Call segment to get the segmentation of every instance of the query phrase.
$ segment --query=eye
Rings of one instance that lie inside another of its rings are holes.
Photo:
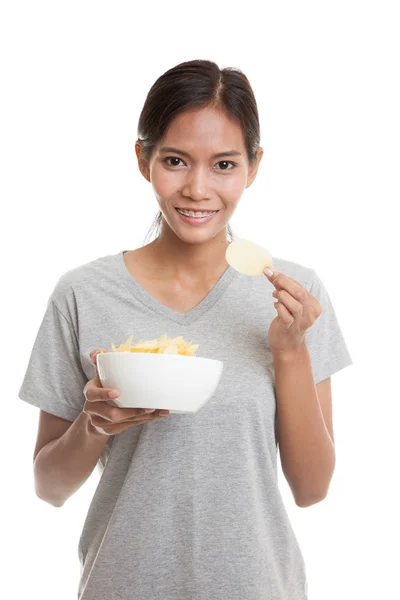
[[[162,162],[170,167],[179,167],[180,165],[179,163],[185,164],[182,159],[175,156],[168,156],[165,158],[163,158]],[[238,165],[230,160],[221,160],[216,164],[222,166],[216,171],[232,171]],[[228,166],[231,165],[231,168]]]
[[[238,165],[232,161],[218,161],[220,162],[216,164],[232,165],[232,169],[228,169],[224,168],[223,169],[219,169],[217,170],[229,171],[227,170],[232,170]]]
[[[176,164],[172,164],[168,163],[169,160],[176,161],[180,162],[179,161],[183,162],[182,159],[178,158],[179,157],[174,157],[170,156],[163,159],[162,162],[168,165],[169,166],[180,166]]]

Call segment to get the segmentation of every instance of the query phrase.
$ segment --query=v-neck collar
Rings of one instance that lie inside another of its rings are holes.
[[[186,325],[191,323],[200,317],[214,305],[231,283],[239,274],[230,264],[209,292],[198,304],[186,313],[180,313],[164,305],[157,300],[138,283],[127,268],[123,256],[128,250],[124,250],[115,255],[120,274],[124,282],[128,288],[142,303],[155,312],[179,324]]]

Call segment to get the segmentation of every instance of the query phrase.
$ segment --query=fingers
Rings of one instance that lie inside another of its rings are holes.
[[[93,406],[90,411],[91,415],[96,415],[108,421],[113,423],[117,423],[140,417],[143,418],[144,416],[148,417],[152,417],[154,413],[146,414],[145,409],[139,408],[124,408],[114,407],[104,403],[101,405],[98,404]]]
[[[98,377],[95,378],[88,381],[84,388],[84,395],[87,401],[92,402],[103,402],[109,400],[114,397],[109,394],[119,390],[108,388],[103,388],[100,381]]]
[[[94,416],[96,416],[103,420],[107,421],[110,423],[118,423],[130,421],[139,418],[151,419],[156,416],[169,415],[169,411],[162,411],[163,415],[160,415],[161,410],[154,410],[150,413],[147,413],[149,409],[143,408],[122,408],[108,404],[107,400],[104,402],[95,401],[91,403],[89,399],[90,407],[86,407],[87,412]]]
[[[121,422],[117,423],[110,423],[98,417],[91,417],[92,424],[103,433],[107,435],[114,435],[120,433],[125,430],[129,428],[134,426],[148,423],[162,417],[157,415],[148,415],[148,416]]]
[[[154,411],[157,409],[136,408],[124,408],[118,407],[110,401],[110,393],[118,392],[118,390],[107,388],[103,388],[97,379],[92,379],[85,384],[84,392],[85,398],[91,405],[90,412],[106,418],[112,421],[119,421],[121,417],[125,419],[146,414],[150,410]],[[170,414],[168,410],[158,409],[167,415]]]
[[[145,419],[141,419],[135,420],[134,424],[137,425],[144,424],[150,421],[153,421],[160,418],[165,418],[165,415],[164,417],[162,416],[156,415],[153,417],[148,417]]]
[[[150,414],[140,414],[137,416],[123,419],[118,423],[129,423],[127,422],[138,424],[144,422],[152,421],[159,418],[164,418],[168,416],[170,412],[163,411],[159,409]]]
[[[141,424],[153,421],[159,418],[165,418],[169,415],[164,415],[160,414],[160,411],[155,411],[151,414],[144,414],[142,409],[133,409],[138,411],[137,414],[128,418],[123,418],[115,417],[111,420],[104,415],[105,414],[90,413],[90,418],[93,425],[104,429],[105,431],[112,430],[113,434],[120,424],[128,426]],[[127,411],[130,409],[120,409]]]
[[[96,350],[92,350],[90,353],[90,358],[94,365],[95,364],[97,377],[99,377],[99,375],[97,367],[97,363],[96,358],[99,353],[107,352],[107,350],[103,348],[103,349]]]
[[[96,358],[97,354],[105,352],[107,352],[107,350],[103,348],[103,349],[92,350],[90,353],[90,357],[93,363],[96,365]]]

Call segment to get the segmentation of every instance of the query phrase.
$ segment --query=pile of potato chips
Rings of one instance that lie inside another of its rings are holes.
[[[139,340],[138,344],[132,346],[132,336],[123,344],[121,344],[118,348],[113,344],[111,344],[113,352],[144,352],[149,353],[172,354],[187,356],[195,356],[195,353],[199,346],[199,345],[193,345],[189,342],[185,342],[182,336],[172,338],[168,338],[166,334],[163,334],[159,340],[155,339],[150,341]]]

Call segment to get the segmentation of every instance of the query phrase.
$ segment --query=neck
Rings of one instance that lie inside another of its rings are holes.
[[[211,279],[218,278],[229,266],[226,260],[225,255],[229,242],[226,236],[225,229],[212,239],[202,243],[188,243],[178,238],[168,226],[163,226],[158,238],[147,246],[150,255],[163,271],[163,276],[181,281],[188,280],[205,281]]]

